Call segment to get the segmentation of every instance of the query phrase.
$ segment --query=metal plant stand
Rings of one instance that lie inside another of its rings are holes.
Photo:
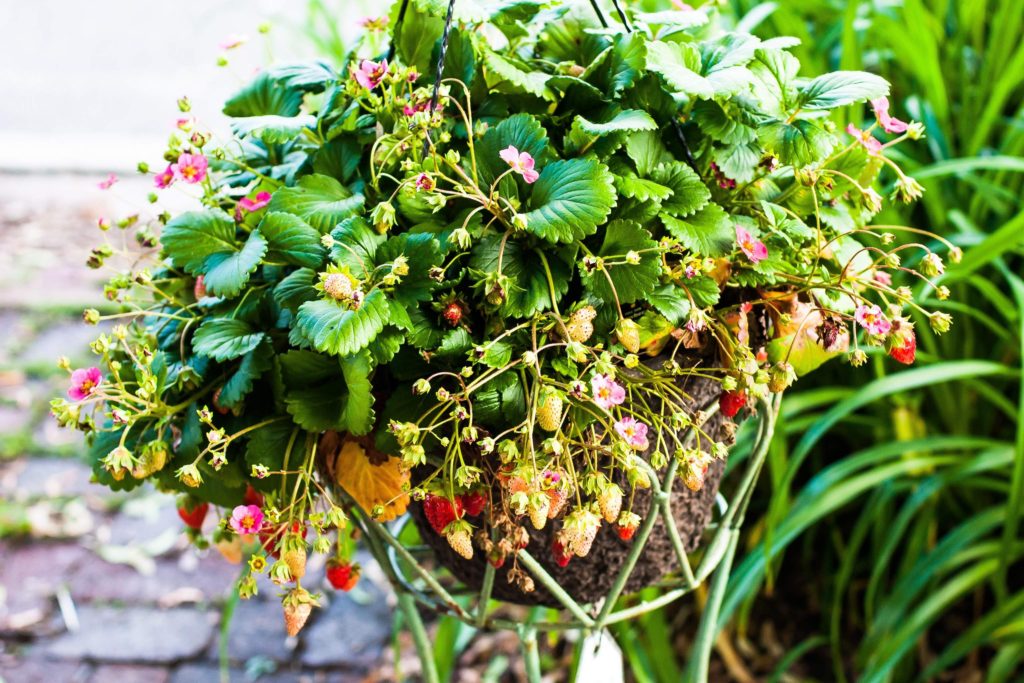
[[[540,683],[541,671],[537,641],[537,631],[577,631],[584,635],[670,604],[689,593],[711,577],[709,593],[691,653],[686,681],[706,682],[711,649],[718,632],[717,623],[744,517],[774,432],[780,396],[775,394],[757,406],[757,435],[751,453],[741,473],[730,503],[719,497],[720,520],[708,527],[714,530],[696,567],[691,564],[672,517],[672,492],[678,466],[674,459],[661,477],[645,462],[651,482],[660,482],[654,493],[651,509],[634,538],[631,550],[609,593],[598,604],[582,605],[575,601],[529,553],[522,549],[517,555],[520,565],[558,600],[563,609],[558,621],[525,624],[495,615],[491,595],[496,571],[489,563],[480,589],[446,589],[434,574],[416,560],[432,552],[426,546],[407,547],[398,539],[409,519],[407,515],[385,526],[362,515],[356,519],[370,552],[380,564],[397,593],[399,605],[410,627],[422,665],[423,679],[426,683],[439,683],[432,650],[419,610],[420,605],[433,613],[453,617],[481,630],[512,630],[519,634],[529,683]],[[661,596],[641,604],[615,609],[622,592],[660,515],[681,567]],[[465,607],[455,596],[476,595]],[[717,411],[717,404],[706,412]]]

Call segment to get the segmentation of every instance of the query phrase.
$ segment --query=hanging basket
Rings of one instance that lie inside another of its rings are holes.
[[[779,403],[778,394],[758,405],[756,433],[750,454],[731,476],[731,501],[717,494],[719,514],[695,567],[688,554],[699,545],[713,515],[722,465],[709,473],[705,487],[698,493],[677,493],[677,463],[674,459],[660,475],[652,470],[648,473],[655,484],[647,494],[647,513],[634,539],[627,546],[611,535],[605,540],[600,536],[587,558],[576,558],[564,569],[542,559],[551,555],[543,540],[551,538],[540,531],[517,556],[518,565],[536,581],[536,596],[526,597],[520,592],[507,598],[498,583],[506,575],[482,560],[478,565],[446,552],[446,547],[428,540],[437,536],[420,521],[420,533],[429,545],[410,548],[403,532],[407,523],[417,517],[416,511],[386,525],[361,515],[354,518],[365,535],[367,547],[383,568],[410,619],[415,618],[415,602],[437,613],[448,614],[478,628],[529,630],[599,629],[667,605],[692,591],[721,566],[727,576],[742,522],[773,433]],[[492,597],[518,603],[548,605],[562,608],[562,620],[525,625],[494,613]],[[616,610],[619,596],[666,578],[661,595],[652,600]],[[709,426],[722,425],[715,403],[707,408]],[[458,581],[454,586],[435,570],[437,562],[449,569]],[[583,569],[571,570],[574,562]]]
[[[526,549],[574,600],[581,603],[594,603],[607,595],[625,564],[636,540],[622,541],[608,523],[601,526],[590,553],[581,558],[575,557],[564,567],[559,566],[551,552],[560,521],[554,520],[539,531],[526,524],[531,539]],[[672,518],[681,543],[687,554],[698,548],[711,517],[725,463],[717,459],[709,467],[703,487],[698,491],[690,490],[678,476],[673,479],[670,498]],[[637,488],[632,510],[643,518],[655,515],[655,524],[638,560],[630,573],[623,589],[625,593],[634,593],[657,582],[667,574],[679,569],[679,562],[672,538],[656,508],[652,510],[652,489]],[[472,560],[466,560],[457,554],[443,536],[438,534],[429,526],[421,503],[414,503],[409,510],[422,539],[433,551],[436,561],[470,589],[479,590],[483,584],[488,565],[483,553],[477,552]],[[561,606],[558,599],[541,584],[536,584],[534,591],[526,592],[509,580],[509,572],[513,565],[510,558],[495,574],[492,597],[509,602],[527,605]],[[715,406],[721,389],[719,382],[701,378],[691,378],[686,387],[695,407]],[[727,441],[731,433],[721,415],[715,413],[702,428],[711,439]],[[617,482],[625,491],[630,489],[622,475]]]

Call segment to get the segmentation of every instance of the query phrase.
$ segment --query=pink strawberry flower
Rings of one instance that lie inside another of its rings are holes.
[[[434,180],[428,173],[421,173],[417,176],[416,183],[417,190],[428,192],[434,191],[436,184]]]
[[[229,36],[224,42],[222,42],[219,47],[223,50],[230,50],[235,49],[246,43],[248,40],[248,36],[239,34]]]
[[[764,243],[756,239],[747,229],[737,225],[735,229],[737,242],[741,250],[752,263],[758,263],[768,257],[768,250]]]
[[[156,187],[160,189],[164,189],[172,185],[175,179],[175,172],[173,164],[169,164],[163,172],[156,174],[154,182]]]
[[[649,443],[647,436],[648,430],[648,425],[638,421],[632,417],[624,417],[615,423],[614,427],[616,431],[626,442],[633,450],[647,450]]]
[[[71,376],[71,385],[67,392],[68,397],[74,401],[81,401],[93,394],[97,388],[103,381],[103,375],[99,368],[93,367],[88,369],[76,369]]]
[[[526,183],[531,184],[539,178],[539,173],[534,169],[535,161],[533,157],[527,152],[521,152],[515,147],[511,145],[499,153],[500,158],[510,165],[515,172],[521,174]]]
[[[358,69],[353,69],[353,75],[358,84],[368,90],[373,90],[378,86],[388,73],[388,65],[386,61],[376,62],[364,59],[360,64]]]
[[[118,177],[113,173],[109,173],[107,177],[96,185],[100,190],[106,190],[111,188],[115,184],[119,181]]]
[[[265,207],[271,200],[272,194],[266,191],[262,191],[257,194],[255,198],[244,197],[238,201],[237,207],[240,212],[251,213],[259,210]]]
[[[874,270],[873,277],[874,281],[884,286],[892,286],[892,279],[891,274],[883,270]]]
[[[386,16],[374,17],[365,17],[358,22],[360,26],[369,31],[381,31],[387,28],[389,21],[389,17],[385,15]]]
[[[854,316],[855,320],[859,324],[870,334],[878,336],[883,336],[889,333],[892,327],[891,322],[887,319],[878,305],[874,305],[861,304],[856,310]]]
[[[880,141],[875,138],[869,131],[859,129],[851,123],[846,127],[846,132],[855,138],[858,143],[871,155],[879,155],[882,149],[882,145]]]
[[[206,178],[208,165],[207,158],[201,154],[182,153],[178,158],[177,163],[173,164],[172,167],[176,178],[188,183],[193,184],[200,183]]]
[[[591,388],[595,403],[604,410],[610,410],[613,406],[622,404],[625,399],[625,389],[620,385],[606,375],[602,374],[598,374],[593,377],[591,381]]]
[[[870,101],[879,124],[887,133],[902,133],[908,131],[908,124],[894,117],[889,114],[889,102],[886,97],[881,97]]]
[[[229,523],[232,529],[240,535],[249,535],[259,533],[263,527],[264,516],[260,508],[255,505],[239,505],[233,509]]]

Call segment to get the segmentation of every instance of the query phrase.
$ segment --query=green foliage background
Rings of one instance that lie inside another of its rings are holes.
[[[987,682],[1019,680],[1024,664],[1024,585],[1020,582],[1024,485],[1024,408],[1021,397],[1024,282],[1021,278],[1024,213],[1021,197],[1024,163],[1024,4],[1018,0],[782,0],[762,3],[734,0],[725,10],[741,26],[762,36],[795,35],[803,44],[793,50],[809,74],[829,69],[866,69],[892,81],[894,110],[926,123],[927,139],[903,149],[899,163],[928,189],[922,201],[910,207],[890,204],[874,223],[906,224],[937,232],[964,248],[965,256],[942,280],[953,291],[950,301],[924,304],[956,314],[954,331],[938,339],[918,320],[920,359],[913,369],[897,370],[877,355],[870,373],[829,366],[801,382],[784,400],[784,414],[748,525],[744,557],[732,575],[721,622],[730,638],[757,637],[750,618],[767,594],[801,612],[812,594],[812,630],[779,661],[773,680],[811,658],[815,675],[825,680],[918,681],[943,673],[958,680],[971,669]],[[637,680],[672,681],[687,659],[673,650],[669,615],[663,614],[618,632]],[[799,596],[784,593],[794,582],[806,588]]]

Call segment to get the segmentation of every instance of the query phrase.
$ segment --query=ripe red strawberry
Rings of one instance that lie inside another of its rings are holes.
[[[634,536],[640,524],[640,517],[634,513],[628,512],[623,512],[619,518],[615,528],[618,535],[623,541],[630,541]]]
[[[738,413],[746,404],[747,400],[747,394],[743,391],[726,391],[720,396],[719,403],[722,414],[726,417],[730,418],[735,417]]]
[[[454,300],[445,306],[442,314],[446,321],[453,327],[458,325],[461,321],[465,312],[463,306]]]
[[[459,497],[466,516],[475,517],[483,513],[488,503],[488,497],[483,493],[478,491],[469,493]]]
[[[891,348],[888,353],[893,359],[903,364],[909,365],[914,363],[916,355],[916,337],[912,331],[905,338],[902,346]]]
[[[194,286],[194,296],[197,301],[207,296],[207,291],[204,282],[204,276],[201,275],[197,277]]]
[[[463,516],[463,505],[460,497],[456,497],[454,503],[445,497],[432,494],[428,494],[422,503],[425,514],[432,529],[439,534],[444,534],[445,529],[450,523]]]
[[[212,397],[212,402],[214,407],[220,415],[227,415],[231,410],[220,403],[220,398],[223,387],[218,387],[220,388],[216,389]]]
[[[353,589],[359,580],[361,571],[359,565],[346,562],[340,562],[336,560],[332,560],[327,564],[326,577],[328,581],[335,589],[347,592]]]
[[[246,505],[254,505],[262,508],[265,501],[264,495],[255,489],[251,484],[247,484],[247,488],[243,498],[243,503]]]
[[[552,553],[556,562],[559,567],[566,567],[572,558],[572,553],[568,552],[562,543],[556,537],[553,541],[552,546]]]
[[[178,511],[179,516],[186,525],[191,528],[197,530],[201,529],[209,508],[209,504],[205,502],[201,502],[190,498],[186,498],[179,504]]]

